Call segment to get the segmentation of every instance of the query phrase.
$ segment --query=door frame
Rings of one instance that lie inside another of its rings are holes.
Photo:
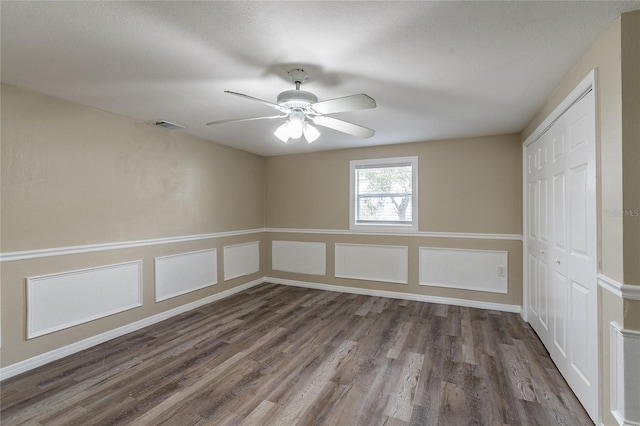
[[[522,156],[523,220],[522,224],[523,242],[523,295],[521,316],[529,324],[529,289],[530,285],[528,281],[529,273],[528,262],[529,252],[527,242],[527,231],[529,217],[527,191],[527,147],[536,141],[572,106],[593,89],[594,94],[594,128],[595,154],[596,211],[601,202],[598,188],[600,180],[599,171],[599,165],[600,157],[598,149],[600,145],[598,118],[598,95],[596,83],[597,79],[597,69],[592,69],[583,79],[565,98],[536,128],[526,139],[523,143]],[[596,419],[600,422],[600,402],[603,396],[598,385],[598,403],[596,409]],[[598,372],[598,383],[602,382],[600,350],[598,350],[597,356]],[[597,210],[596,213],[596,225],[595,234],[598,242],[600,234],[600,220]],[[600,321],[599,316],[597,320],[596,344],[600,349]],[[599,242],[596,251],[596,261],[599,269],[601,256]],[[598,287],[595,288],[596,305],[601,305],[598,296]]]

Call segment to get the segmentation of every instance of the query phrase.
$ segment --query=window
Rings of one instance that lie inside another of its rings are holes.
[[[350,229],[392,230],[418,231],[417,218],[417,183],[418,161],[417,157],[402,157],[370,160],[355,160],[350,162]]]

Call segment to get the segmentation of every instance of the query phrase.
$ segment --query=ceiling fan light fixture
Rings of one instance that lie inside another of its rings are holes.
[[[293,139],[299,139],[303,134],[303,127],[301,123],[295,121],[291,121],[289,125],[289,137]]]
[[[285,143],[287,143],[289,138],[289,127],[290,121],[287,120],[285,123],[278,127],[274,133],[275,136]]]
[[[303,134],[303,129],[305,122],[305,114],[298,110],[294,110],[289,117],[289,124],[288,128],[289,132],[289,137],[293,139],[299,139]]]
[[[313,126],[310,123],[306,122],[303,129],[304,136],[308,143],[312,143],[313,142],[320,136],[320,132]]]
[[[300,89],[301,85],[307,78],[306,72],[302,69],[297,68],[287,72],[295,85],[295,90],[288,90],[278,94],[276,103],[271,102],[233,91],[224,91],[226,93],[269,106],[279,111],[280,115],[221,120],[208,122],[207,125],[271,119],[286,119],[286,122],[275,130],[274,135],[285,143],[291,138],[298,139],[304,136],[308,143],[313,143],[321,134],[311,123],[353,136],[364,138],[371,137],[375,134],[374,130],[336,118],[326,115],[340,112],[376,108],[376,100],[365,94],[358,94],[325,100],[319,102],[315,94]]]

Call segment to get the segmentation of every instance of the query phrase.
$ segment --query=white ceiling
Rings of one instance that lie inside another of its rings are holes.
[[[1,81],[143,122],[160,118],[187,126],[183,132],[261,155],[274,155],[332,149],[520,132],[571,68],[620,13],[640,8],[640,1],[546,2],[203,2],[5,2],[1,3]],[[311,145],[302,139],[284,144],[271,134],[280,123],[270,120],[205,126],[207,121],[278,114],[267,106],[223,93],[230,89],[273,102],[279,92],[295,88],[286,77],[286,70],[296,67],[305,68],[311,77],[302,88],[314,92],[321,100],[366,92],[377,101],[378,108],[333,115],[377,130],[375,137],[360,139],[320,127],[323,135]]]

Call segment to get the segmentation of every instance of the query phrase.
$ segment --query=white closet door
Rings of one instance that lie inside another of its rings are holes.
[[[595,140],[595,121],[594,94],[591,92],[565,114],[567,134],[567,191],[565,199],[566,207],[566,258],[554,261],[559,268],[563,268],[562,262],[565,261],[568,280],[568,321],[567,333],[569,337],[567,359],[569,370],[567,379],[576,394],[588,410],[598,404],[598,350],[597,271],[597,244]]]
[[[527,293],[527,307],[529,321],[535,330],[539,333],[542,327],[539,322],[539,295],[538,262],[539,253],[538,244],[538,182],[537,178],[538,174],[538,148],[541,142],[540,139],[527,147],[525,160],[526,184],[526,203],[527,221],[525,233],[525,240],[527,256],[525,260],[527,264],[527,280],[528,284]]]
[[[538,269],[537,276],[539,281],[538,285],[539,299],[539,321],[545,332],[549,330],[550,325],[550,321],[553,317],[552,307],[549,283],[549,231],[550,213],[548,200],[549,190],[549,136],[546,134],[541,137],[538,149],[537,201],[538,227]]]
[[[528,318],[563,375],[592,418],[597,423],[598,397],[597,249],[595,139],[595,114],[594,95],[592,90],[570,108],[536,141],[526,148],[527,212],[529,216],[525,233],[527,253]]]
[[[567,348],[567,320],[568,298],[568,281],[566,267],[566,262],[558,259],[566,259],[566,233],[567,209],[566,202],[567,198],[566,183],[567,151],[566,153],[567,137],[565,116],[563,115],[547,133],[549,137],[551,156],[549,165],[551,178],[551,190],[549,196],[549,208],[552,216],[550,222],[551,234],[550,261],[551,268],[549,277],[553,291],[552,295],[553,315],[552,327],[549,334],[547,347],[556,364],[566,364]],[[561,369],[565,375],[565,370]]]

